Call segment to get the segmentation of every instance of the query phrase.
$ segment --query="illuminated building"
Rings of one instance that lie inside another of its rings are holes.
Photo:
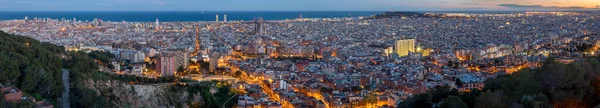
[[[396,52],[399,56],[403,57],[401,56],[406,56],[411,52],[415,52],[415,39],[407,39],[403,40],[397,40],[395,44],[396,46]]]
[[[394,53],[393,47],[389,47],[385,49],[384,50],[384,51],[386,55],[384,56],[390,56],[390,54]]]
[[[175,57],[168,55],[161,55],[156,61],[156,70],[157,74],[161,74],[159,75],[165,77],[168,76],[173,76],[176,69]]]
[[[596,48],[600,48],[600,40],[598,40],[594,42],[594,47]]]
[[[471,60],[473,51],[472,50],[464,49],[457,49],[459,50],[455,50],[455,54],[456,58],[457,58],[462,61],[467,60]]]
[[[432,51],[433,53],[433,49],[429,48],[426,49],[422,50],[421,51],[422,55],[425,56],[429,56]]]

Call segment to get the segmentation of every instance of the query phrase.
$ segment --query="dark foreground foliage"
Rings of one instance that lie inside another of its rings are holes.
[[[550,107],[561,108],[572,108],[597,107],[600,103],[600,57],[592,57],[569,64],[564,64],[556,62],[554,58],[550,58],[543,63],[542,67],[535,69],[524,69],[510,75],[497,76],[497,78],[489,79],[485,82],[485,86],[483,90],[473,90],[469,92],[460,93],[455,90],[445,87],[436,89],[424,94],[419,94],[399,104],[399,107],[408,108],[453,107],[451,108],[461,107],[465,107],[463,104],[471,108],[503,108],[512,107],[535,108],[546,108]]]

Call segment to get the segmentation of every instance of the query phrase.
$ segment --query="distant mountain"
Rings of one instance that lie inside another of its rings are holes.
[[[404,18],[402,17],[409,18],[436,18],[440,16],[442,16],[442,14],[430,14],[414,12],[401,12],[389,11],[391,12],[387,12],[380,14],[375,15],[371,18],[375,19],[390,18]]]

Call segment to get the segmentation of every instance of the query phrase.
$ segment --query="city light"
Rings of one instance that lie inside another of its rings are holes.
[[[56,13],[41,12],[42,18],[35,12],[23,19],[11,19],[0,18],[0,42],[1,53],[5,55],[0,64],[10,70],[0,81],[11,83],[0,84],[0,88],[11,86],[23,88],[23,94],[42,95],[43,100],[63,100],[53,98],[60,94],[63,88],[42,87],[44,92],[30,88],[45,84],[38,81],[64,81],[78,87],[65,87],[78,90],[65,95],[84,96],[67,98],[95,98],[117,104],[108,107],[198,107],[198,103],[209,106],[230,107],[290,108],[301,107],[328,108],[362,108],[401,107],[419,102],[426,106],[441,107],[447,102],[469,106],[494,107],[481,105],[485,100],[471,100],[491,97],[517,96],[518,100],[501,98],[498,107],[507,103],[520,103],[516,107],[527,107],[532,99],[546,106],[562,104],[555,91],[549,90],[546,83],[561,83],[549,88],[573,89],[563,86],[564,75],[587,71],[565,71],[570,69],[593,70],[600,46],[600,41],[598,13],[571,11],[532,11],[554,8],[559,9],[584,9],[588,7],[563,7],[546,5],[532,5],[480,3],[462,3],[468,5],[478,4],[484,7],[525,8],[538,7],[530,12],[513,11],[499,12],[483,11],[479,12],[458,11],[450,13],[444,12],[406,12],[400,11],[378,12],[363,11],[355,12],[226,12],[132,12],[108,14],[79,12],[64,12],[77,18],[54,18]],[[594,107],[596,95],[584,93],[584,97],[572,98],[578,103],[571,107]],[[586,91],[597,91],[592,87],[596,82],[588,78],[600,77],[592,73],[577,73],[587,78],[567,81],[582,81]],[[61,69],[72,71],[76,75],[30,74],[38,71],[37,67],[43,67],[43,72],[64,73]],[[170,99],[163,94],[190,94],[189,98]],[[538,90],[524,95],[512,90],[529,88]],[[442,89],[452,92],[443,96],[433,96]],[[175,5],[175,2],[158,2],[153,5]],[[136,97],[126,101],[112,99]],[[489,81],[502,86],[491,87]],[[462,95],[470,95],[470,100],[461,97]],[[41,76],[46,76],[41,80],[31,80]],[[80,102],[65,102],[75,106]],[[483,92],[484,88],[497,89]],[[149,92],[157,95],[147,96]],[[38,85],[29,87],[29,83]],[[104,18],[88,18],[91,16]]]

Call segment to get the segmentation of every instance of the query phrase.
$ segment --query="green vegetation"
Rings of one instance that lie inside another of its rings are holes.
[[[173,77],[147,78],[130,75],[122,75],[105,72],[98,72],[99,65],[103,65],[111,68],[110,62],[115,56],[107,52],[93,51],[89,53],[81,52],[68,52],[64,50],[66,48],[47,43],[43,43],[31,38],[8,34],[0,30],[0,83],[6,86],[14,86],[21,89],[25,95],[34,97],[38,100],[46,100],[58,107],[62,106],[58,101],[62,94],[64,89],[62,83],[62,68],[70,70],[69,76],[71,85],[70,92],[71,107],[78,108],[99,108],[122,107],[114,104],[113,98],[109,92],[101,91],[90,89],[88,83],[91,81],[103,81],[114,80],[127,83],[144,84],[179,82],[192,82],[192,80],[186,79],[177,79]],[[229,85],[224,85],[219,83],[217,88],[218,92],[214,94],[210,93],[211,84],[200,84],[188,86],[172,86],[170,90],[165,94],[172,94],[165,97],[156,97],[159,98],[167,98],[171,106],[212,107],[219,107],[232,97],[237,95],[229,89]],[[0,97],[0,108],[15,108],[22,107],[26,108],[35,107],[34,103],[30,101],[12,102],[7,102]],[[201,97],[208,100],[203,103],[201,99],[189,99],[185,102],[176,101],[180,99],[177,94],[183,92],[189,92],[189,98],[196,97]],[[231,107],[238,101],[230,101],[224,106]],[[200,66],[207,68],[209,63],[200,63]],[[183,71],[182,67],[178,71]]]
[[[440,105],[441,108],[468,108],[467,104],[463,102],[461,98],[456,96],[449,96],[449,97],[443,100],[442,101]]]
[[[60,56],[65,54],[63,47],[55,46],[49,43],[43,43],[31,38],[8,34],[0,30],[0,82],[6,86],[14,86],[21,89],[26,94],[46,99],[52,103],[56,103],[56,99],[61,96],[63,89],[61,78],[62,71],[61,70],[62,64]]]
[[[64,60],[65,68],[69,68],[70,72],[71,84],[71,94],[69,94],[71,99],[71,107],[84,108],[97,108],[116,107],[111,104],[109,100],[94,91],[86,86],[86,80],[92,77],[98,68],[97,64],[84,52],[69,52],[67,59]]]
[[[36,106],[35,103],[34,103],[30,101],[25,101],[13,102],[15,103],[11,102],[7,102],[3,100],[0,99],[0,107],[3,108],[34,108]]]
[[[116,56],[109,52],[97,51],[90,51],[92,52],[88,53],[88,56],[91,58],[99,61],[99,64],[101,64],[108,67],[108,68],[113,69],[114,69],[114,67],[111,63],[111,59],[112,59]]]
[[[478,90],[471,90],[471,92],[460,93],[455,90],[447,87],[443,87],[436,89],[424,94],[419,94],[414,96],[399,104],[400,107],[408,107],[429,108],[439,104],[439,107],[464,107],[462,103],[471,108],[502,108],[513,107],[536,108],[545,108],[549,107],[562,108],[596,107],[600,104],[600,57],[595,58],[587,58],[583,60],[569,64],[563,64],[556,62],[554,58],[550,58],[543,63],[542,67],[535,69],[524,69],[510,75],[497,76],[497,78],[489,79],[485,82],[485,87],[482,91]]]

